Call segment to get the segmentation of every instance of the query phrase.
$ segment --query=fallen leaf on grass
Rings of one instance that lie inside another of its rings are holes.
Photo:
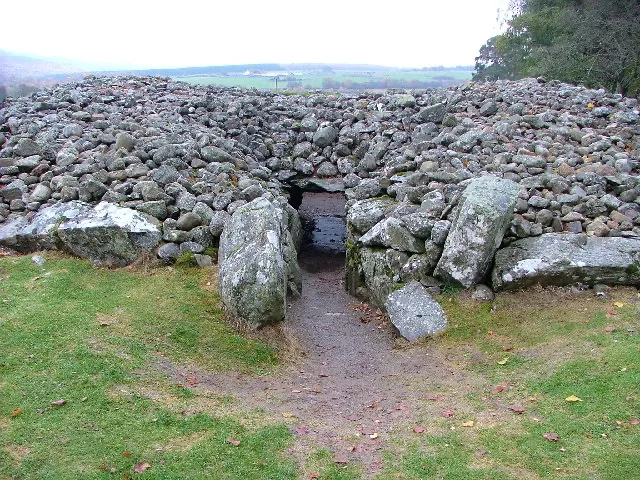
[[[129,451],[124,451],[123,454],[123,456],[128,458],[129,457],[131,456],[131,452]]]
[[[558,434],[554,433],[544,433],[543,436],[546,439],[553,442],[557,442],[559,439],[559,438]]]
[[[604,331],[607,333],[612,333],[616,331],[616,327],[611,325],[606,327],[605,326]]]
[[[621,308],[625,306],[625,304],[621,302],[615,302],[612,304],[616,307]]]
[[[59,400],[50,402],[52,406],[61,406],[66,404],[67,402],[66,400],[62,399]]]
[[[16,417],[22,413],[22,409],[21,408],[17,408],[13,410],[11,414],[11,417]]]
[[[640,425],[640,420],[637,419],[633,417],[630,417],[629,420],[630,425],[631,425],[635,426]]]
[[[368,436],[372,439],[376,439],[380,436],[379,435],[376,431],[376,433],[374,433]]]
[[[507,345],[502,347],[503,351],[507,352],[513,350],[513,346],[511,345]]]
[[[462,423],[462,427],[473,427],[474,425],[474,421],[467,421]]]
[[[480,457],[485,455],[489,452],[485,450],[478,450],[475,452],[475,456]]]
[[[334,459],[334,463],[339,464],[347,464],[348,462],[348,458],[345,456],[347,455],[337,455]]]
[[[289,412],[282,412],[282,416],[285,418],[292,418],[296,416],[293,413]]]
[[[415,433],[420,434],[424,432],[425,430],[426,429],[422,426],[416,426],[413,430]]]
[[[239,446],[241,442],[234,437],[228,437],[226,440],[226,442],[234,446],[234,447],[238,447]]]
[[[446,410],[442,412],[442,415],[447,418],[449,418],[455,415],[455,413],[451,410]]]
[[[499,365],[504,365],[508,362],[509,358],[507,357],[505,357],[496,363]]]
[[[520,414],[524,413],[525,410],[524,407],[520,406],[512,406],[508,408],[515,414]]]
[[[500,393],[508,390],[508,385],[496,385],[493,391],[495,392],[493,393]]]
[[[145,462],[137,464],[134,467],[134,472],[137,473],[142,473],[147,470],[151,468],[151,466],[149,463]]]
[[[570,402],[582,402],[582,399],[574,395],[571,395],[565,399],[565,401]]]

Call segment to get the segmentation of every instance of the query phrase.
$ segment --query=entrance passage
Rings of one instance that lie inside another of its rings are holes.
[[[302,202],[298,210],[302,224],[304,233],[302,245],[299,255],[299,262],[302,269],[312,273],[333,270],[340,270],[344,268],[345,262],[345,248],[346,226],[345,202],[343,193],[321,193],[305,192],[302,198]]]

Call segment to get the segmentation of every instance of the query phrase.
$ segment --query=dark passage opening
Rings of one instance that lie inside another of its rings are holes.
[[[301,268],[311,273],[332,270],[339,270],[345,267],[345,239],[346,235],[345,204],[344,193],[322,193],[304,192],[300,206],[298,210],[304,232],[302,244],[298,259]]]

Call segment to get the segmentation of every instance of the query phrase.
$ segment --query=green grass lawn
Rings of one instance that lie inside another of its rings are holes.
[[[169,268],[93,269],[88,262],[48,253],[44,267],[35,266],[30,257],[0,258],[0,479],[140,478],[289,479],[310,477],[301,472],[318,472],[310,478],[344,480],[361,478],[364,470],[357,464],[333,464],[334,453],[321,447],[299,466],[286,453],[298,440],[281,418],[270,418],[266,411],[256,412],[226,394],[193,388],[191,377],[171,378],[155,365],[163,361],[193,366],[200,371],[229,371],[244,375],[267,375],[277,370],[279,355],[270,345],[238,335],[221,318],[213,270]],[[516,479],[527,478],[604,479],[636,479],[640,468],[640,300],[636,289],[615,289],[609,299],[597,299],[592,293],[570,296],[551,290],[499,295],[494,305],[473,303],[464,292],[450,293],[437,297],[449,315],[450,328],[444,335],[413,348],[418,355],[425,347],[446,359],[447,365],[469,379],[452,390],[425,377],[424,384],[442,394],[444,401],[418,400],[417,418],[425,433],[414,433],[414,423],[397,431],[381,445],[384,464],[377,479]],[[444,408],[453,410],[452,417],[440,414]]]
[[[193,362],[214,370],[235,369],[252,375],[272,369],[277,359],[271,348],[235,335],[220,319],[216,294],[208,289],[205,271],[156,269],[150,274],[120,270],[93,269],[87,262],[49,255],[44,268],[37,267],[29,257],[0,259],[0,478],[41,479],[100,478],[168,478],[273,479],[296,478],[295,465],[280,454],[290,442],[289,430],[279,423],[249,427],[232,416],[188,411],[190,390],[149,369],[149,365],[161,357],[185,363]],[[212,398],[211,403],[225,404],[225,398]],[[228,437],[241,442],[237,447],[227,441]]]
[[[443,76],[454,78],[462,83],[470,80],[473,72],[460,70],[432,71],[399,71],[395,70],[387,72],[375,72],[372,76],[358,72],[312,73],[294,77],[297,80],[301,80],[302,88],[311,89],[322,89],[324,78],[330,78],[334,81],[342,83],[346,81],[363,84],[375,79],[384,79],[428,82]],[[229,87],[236,86],[245,88],[274,89],[275,83],[272,77],[265,77],[234,75],[228,76],[200,76],[174,77],[175,80],[193,84],[225,86]],[[279,90],[284,90],[288,89],[286,80],[281,77],[278,84]]]

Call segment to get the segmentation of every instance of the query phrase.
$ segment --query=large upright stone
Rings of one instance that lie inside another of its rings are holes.
[[[129,208],[123,208],[107,202],[101,202],[94,208],[61,223],[57,230],[58,236],[68,250],[77,256],[91,260],[95,265],[114,266],[125,266],[136,260],[140,255],[141,251],[151,251],[159,242],[161,238],[161,233],[157,225],[144,215]]]
[[[494,254],[498,248],[509,225],[518,196],[519,186],[515,182],[488,175],[473,180],[464,191],[460,203],[458,215],[448,234],[444,247],[443,253],[434,273],[434,275],[448,281],[454,281],[468,288],[477,283],[481,282],[491,265]]]
[[[300,281],[294,242],[288,228],[290,222],[289,213],[268,198],[260,197],[236,209],[225,226],[220,238],[219,255],[219,284],[222,301],[230,313],[258,326],[284,320],[286,311],[287,288],[290,280],[296,283]]]
[[[427,335],[432,335],[443,331],[447,326],[447,318],[443,309],[428,293],[420,283],[413,281],[390,294],[385,304],[386,311],[393,326],[402,337],[410,341],[415,341]]]
[[[492,282],[494,290],[510,290],[524,288],[535,284],[548,285],[567,285],[576,283],[593,284],[640,285],[640,239],[617,237],[598,237],[582,234],[571,234],[551,233],[536,237],[521,239],[498,251],[495,256],[495,262],[492,274]]]

